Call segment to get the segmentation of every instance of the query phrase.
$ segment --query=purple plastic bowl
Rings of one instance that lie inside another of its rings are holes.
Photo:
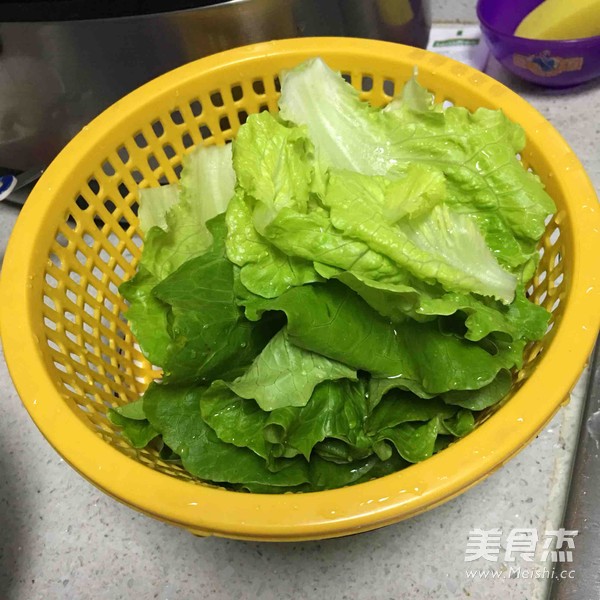
[[[478,0],[477,12],[483,34],[495,58],[506,68],[522,78],[547,87],[566,87],[576,85],[600,76],[600,36],[571,40],[535,40],[514,36],[514,31],[525,16],[544,0]]]

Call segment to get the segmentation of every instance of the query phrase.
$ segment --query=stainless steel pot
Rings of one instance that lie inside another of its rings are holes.
[[[82,126],[120,97],[149,80],[188,61],[235,46],[279,38],[320,35],[344,35],[384,39],[424,47],[428,40],[430,21],[429,0],[234,0],[221,2],[196,0],[151,0],[147,2],[128,0],[100,3],[78,0],[3,2],[3,21],[0,25],[0,167],[21,170],[48,163]]]

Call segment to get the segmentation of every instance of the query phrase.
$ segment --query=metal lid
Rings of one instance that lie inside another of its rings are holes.
[[[234,3],[229,0],[107,0],[103,2],[91,2],[87,0],[25,0],[17,1],[9,0],[3,3],[1,21],[6,22],[38,22],[84,20],[114,18],[160,13],[193,8],[214,6],[219,4]]]

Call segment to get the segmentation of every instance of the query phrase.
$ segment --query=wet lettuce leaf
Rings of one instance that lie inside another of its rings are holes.
[[[143,401],[141,398],[129,404],[109,409],[108,413],[108,417],[110,421],[121,429],[123,435],[134,448],[142,448],[146,446],[160,434],[148,421],[143,410]]]
[[[525,147],[525,133],[519,125],[510,121],[501,111],[480,108],[473,112],[458,106],[443,107],[435,104],[432,94],[422,89],[414,79],[408,82],[402,93],[382,111],[360,101],[358,92],[317,57],[284,74],[279,105],[281,117],[306,128],[320,162],[332,168],[392,178],[416,163],[437,167],[443,172],[448,188],[447,203],[457,210],[474,218],[500,263],[512,268],[523,265],[533,258],[536,243],[544,232],[546,217],[554,212],[555,207],[536,175],[524,169],[517,155]]]
[[[346,364],[353,368],[369,372],[374,377],[393,378],[416,393],[426,395],[437,394],[453,389],[479,389],[493,380],[502,365],[489,353],[477,344],[455,336],[442,334],[436,322],[418,323],[411,320],[393,326],[369,306],[363,299],[343,285],[334,280],[324,284],[315,284],[292,288],[276,299],[270,300],[255,298],[247,301],[259,315],[266,311],[282,311],[286,314],[288,339],[298,346]]]
[[[480,416],[508,396],[527,344],[546,335],[549,312],[529,301],[525,292],[538,260],[537,245],[554,206],[537,177],[523,167],[518,155],[526,144],[522,128],[499,111],[441,106],[413,77],[384,110],[362,102],[357,91],[319,59],[312,59],[281,75],[280,113],[250,115],[231,145],[195,150],[185,157],[180,183],[140,192],[140,225],[145,240],[136,276],[119,287],[129,306],[126,317],[143,354],[163,372],[138,401],[109,411],[109,417],[135,448],[151,443],[164,460],[176,461],[195,477],[238,491],[273,493],[318,491],[369,481],[428,458],[472,432]]]
[[[163,369],[163,380],[175,383],[203,382],[240,373],[261,351],[281,325],[272,315],[258,322],[249,322],[237,304],[234,289],[234,266],[225,256],[225,241],[226,229],[223,213],[207,222],[207,230],[213,240],[212,245],[202,254],[187,261],[174,272],[159,282],[141,268],[133,279],[121,285],[121,292],[130,304],[127,315],[131,327],[147,357]]]
[[[161,431],[165,444],[180,456],[183,465],[187,471],[199,478],[215,482],[221,482],[278,486],[293,486],[308,482],[308,464],[303,458],[289,459],[284,468],[276,472],[270,471],[262,458],[247,448],[243,448],[221,441],[216,434],[202,418],[200,411],[200,400],[205,388],[194,386],[176,386],[153,383],[144,394],[144,411],[153,427]]]
[[[356,449],[367,449],[369,455],[373,444],[363,429],[367,414],[367,402],[364,381],[339,380],[321,383],[315,389],[306,405],[301,407],[293,406],[278,408],[269,412],[261,410],[255,400],[238,397],[225,382],[214,382],[203,395],[200,404],[200,410],[203,418],[215,431],[220,439],[226,442],[251,449],[260,456],[268,460],[281,457],[290,458],[301,454],[308,461],[315,446],[326,439],[337,439]]]
[[[302,348],[291,343],[287,330],[283,328],[273,337],[245,373],[227,385],[230,389],[243,398],[255,400],[262,410],[271,411],[280,408],[305,406],[311,397],[314,389],[320,382],[346,378],[356,379],[356,371],[341,363],[314,352]]]

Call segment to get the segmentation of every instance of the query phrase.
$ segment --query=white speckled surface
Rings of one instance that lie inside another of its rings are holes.
[[[447,22],[451,23],[458,22],[462,23],[477,22],[476,9],[476,0],[432,0],[431,3],[432,14],[436,22]]]
[[[466,577],[465,548],[470,529],[533,527],[541,531],[559,525],[583,393],[581,381],[571,401],[534,442],[505,467],[462,496],[430,512],[400,524],[350,538],[315,543],[273,544],[237,542],[214,538],[201,539],[131,511],[92,487],[60,459],[44,440],[23,409],[1,359],[0,364],[0,394],[2,410],[0,426],[0,599],[13,600],[156,598],[160,600],[203,598],[212,600],[249,599],[301,600],[327,597],[332,600],[445,599],[543,599],[547,581],[504,577],[492,580],[471,580]],[[597,188],[600,184],[600,156],[597,151],[598,124],[591,121],[589,107],[600,103],[600,81],[563,93],[531,87],[506,76],[497,65],[491,65],[491,72],[529,99],[564,134],[586,166]],[[15,218],[15,210],[0,205],[0,256]],[[473,566],[508,570],[508,565],[481,562]]]

